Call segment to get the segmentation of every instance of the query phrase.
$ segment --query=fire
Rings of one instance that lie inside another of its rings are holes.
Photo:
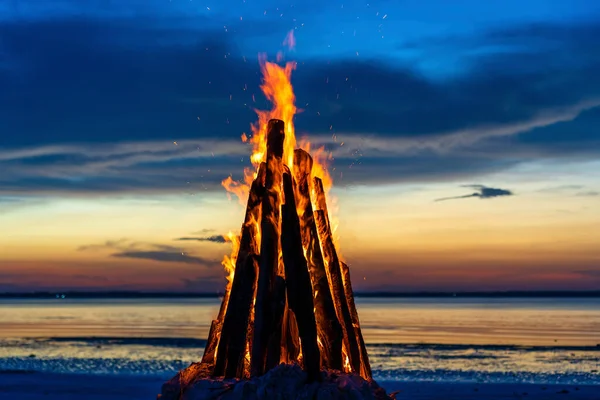
[[[296,62],[288,62],[283,66],[267,61],[265,55],[260,55],[259,61],[264,81],[260,87],[265,96],[273,105],[272,110],[255,110],[259,120],[250,126],[252,134],[249,138],[245,133],[241,135],[242,142],[252,144],[251,162],[254,168],[245,168],[243,181],[236,181],[230,176],[222,181],[222,185],[229,194],[234,194],[242,205],[246,204],[252,182],[257,176],[258,168],[262,162],[266,161],[267,137],[268,120],[277,119],[284,121],[285,125],[284,153],[283,160],[293,173],[294,165],[294,150],[298,147],[310,152],[313,158],[313,165],[310,179],[317,177],[322,180],[325,193],[329,204],[333,206],[329,211],[333,236],[336,242],[337,220],[334,216],[336,200],[329,197],[329,192],[333,184],[332,178],[328,171],[328,165],[332,160],[332,155],[323,147],[311,150],[311,143],[307,140],[303,140],[297,145],[295,130],[294,117],[298,110],[295,104],[296,99],[291,81],[291,76],[296,67]],[[235,267],[235,257],[239,248],[239,238],[237,244],[232,240],[233,245],[231,257],[225,256],[223,262],[230,283],[233,278],[233,271]],[[295,41],[292,30],[285,39],[292,46]]]
[[[352,370],[349,359],[348,355],[345,355],[344,366],[344,371],[347,372],[351,372]]]
[[[266,160],[266,144],[267,124],[270,119],[279,119],[285,122],[284,163],[289,166],[293,166],[293,153],[296,146],[295,130],[293,118],[296,113],[297,109],[295,105],[295,96],[291,82],[291,75],[296,66],[296,62],[288,62],[283,68],[276,63],[268,62],[262,55],[259,59],[263,76],[263,82],[261,89],[269,101],[273,103],[273,109],[269,111],[256,110],[259,119],[257,123],[252,125],[252,131],[253,135],[250,140],[254,147],[251,157],[253,164],[257,167],[261,162]]]
[[[226,290],[218,316],[212,323],[203,361],[212,377],[243,378],[262,375],[280,362],[300,364],[306,372],[308,381],[319,380],[321,368],[360,374],[364,379],[371,379],[371,371],[353,297],[348,265],[341,261],[334,241],[337,221],[331,217],[332,211],[327,204],[336,205],[328,196],[333,183],[327,167],[333,157],[324,147],[313,149],[308,139],[297,144],[294,119],[298,109],[291,79],[296,63],[290,61],[280,66],[281,52],[276,63],[267,61],[264,56],[259,57],[262,76],[261,90],[272,105],[271,110],[256,110],[258,121],[251,125],[251,135],[242,134],[241,139],[252,146],[251,166],[244,170],[244,179],[235,182],[230,175],[222,183],[229,195],[233,193],[247,206],[240,234],[230,232],[223,238],[232,244],[231,255],[225,255],[222,262],[227,276]],[[286,40],[293,47],[294,38],[291,32]]]
[[[240,237],[232,232],[231,231],[226,235],[225,234],[224,239],[232,244],[232,250],[230,256],[225,255],[223,259],[222,264],[225,270],[226,274],[227,284],[226,289],[226,293],[229,293],[233,280],[235,273],[235,266],[237,258],[239,248],[240,244]]]

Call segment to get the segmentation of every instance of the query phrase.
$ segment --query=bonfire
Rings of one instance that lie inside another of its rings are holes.
[[[246,168],[244,181],[236,182],[230,177],[223,181],[224,188],[238,196],[246,208],[240,235],[230,234],[226,237],[232,244],[232,256],[226,256],[223,263],[227,272],[227,285],[219,312],[212,324],[202,360],[181,371],[163,387],[161,399],[177,399],[280,398],[285,399],[308,398],[390,398],[374,382],[354,300],[348,265],[341,261],[334,238],[335,225],[327,206],[332,180],[327,171],[327,156],[323,148],[310,154],[310,143],[306,142],[297,148],[293,118],[297,111],[291,78],[295,63],[288,63],[283,67],[261,59],[263,78],[262,91],[273,104],[271,111],[257,111],[260,120],[252,126],[252,136],[242,135],[242,140],[253,145],[252,168]]]

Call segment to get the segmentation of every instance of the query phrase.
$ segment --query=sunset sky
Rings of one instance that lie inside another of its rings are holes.
[[[297,134],[333,151],[332,173],[341,253],[350,266],[355,290],[425,291],[430,290],[600,290],[600,2],[596,0],[407,1],[143,0],[117,1],[46,0],[8,0],[0,4],[0,292],[42,290],[124,290],[216,292],[225,288],[221,258],[231,250],[220,235],[240,229],[244,208],[227,194],[219,182],[230,175],[239,180],[252,149],[239,138],[257,120],[253,108],[270,108],[260,91],[259,52],[274,60],[278,51],[299,64],[291,77],[301,112],[296,119]],[[297,47],[289,51],[282,43],[292,29]]]

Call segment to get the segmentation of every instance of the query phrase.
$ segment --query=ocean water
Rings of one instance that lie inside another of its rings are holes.
[[[600,384],[600,299],[456,298],[356,298],[357,307],[375,379],[385,381],[494,382]],[[158,376],[167,378],[201,358],[210,323],[218,311],[219,299],[184,299],[82,300],[63,299],[35,300],[0,300],[0,371],[27,371]]]

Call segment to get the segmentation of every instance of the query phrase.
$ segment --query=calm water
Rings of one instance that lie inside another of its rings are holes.
[[[429,299],[359,299],[357,305],[362,327],[376,378],[388,380],[393,379],[508,381],[600,383],[600,299],[465,299],[457,298]],[[151,374],[168,376],[201,357],[210,322],[218,312],[219,299],[133,300],[64,300],[0,300],[0,369],[22,369],[65,372]]]

